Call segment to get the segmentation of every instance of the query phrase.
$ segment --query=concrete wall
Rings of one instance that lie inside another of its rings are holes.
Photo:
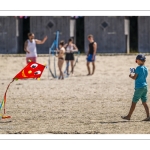
[[[97,53],[126,53],[126,38],[124,32],[124,16],[118,17],[113,16],[115,17],[95,16],[88,16],[86,17],[85,18],[85,53],[88,49],[88,45],[89,43],[87,39],[87,36],[90,34],[94,35],[94,38],[98,45]]]
[[[16,25],[17,22],[15,17],[11,16],[13,17],[4,17],[0,16],[0,53],[2,54],[6,53],[4,54],[14,54],[18,52],[18,41],[19,31],[17,32],[18,29]],[[19,22],[18,23],[19,25]]]
[[[149,53],[150,51],[150,17],[148,16],[139,16],[138,19],[138,51],[141,53]]]
[[[53,17],[55,16],[32,16],[34,17],[30,17],[30,31],[34,33],[36,39],[43,39],[46,34],[48,36],[48,40],[42,45],[37,45],[37,50],[38,54],[45,54],[49,52],[49,48],[53,42],[55,38],[55,34],[54,34],[57,30],[61,32],[60,36],[59,37],[59,41],[61,40],[65,40],[65,42],[67,42],[70,36],[70,17],[64,17],[60,16]]]

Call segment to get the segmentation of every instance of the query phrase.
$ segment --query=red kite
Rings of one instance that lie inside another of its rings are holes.
[[[6,94],[8,89],[10,85],[14,80],[23,79],[31,78],[40,79],[40,78],[42,74],[44,69],[45,69],[46,65],[39,64],[34,62],[29,62],[31,63],[27,63],[29,64],[17,74],[12,80],[9,84],[4,95],[4,99],[3,99],[1,104],[0,105],[0,112],[2,109],[4,105],[4,113],[5,115],[5,110],[6,98]],[[0,117],[3,119],[7,118],[11,118],[12,117],[8,116],[1,115]]]

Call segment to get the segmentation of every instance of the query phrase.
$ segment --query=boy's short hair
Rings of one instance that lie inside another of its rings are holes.
[[[138,56],[137,54],[136,60],[141,60],[143,62],[147,61],[146,60],[146,59],[145,55],[141,54],[139,54]]]
[[[94,38],[92,34],[91,34],[87,36],[89,37],[87,38]]]

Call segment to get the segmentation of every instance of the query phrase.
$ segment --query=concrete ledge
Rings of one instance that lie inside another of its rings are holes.
[[[97,53],[97,56],[132,56],[133,55],[134,56],[140,53],[129,53],[131,54],[123,53]],[[0,57],[25,57],[25,54],[0,54]],[[38,54],[38,57],[49,57],[49,54]],[[85,53],[82,53],[79,55],[84,56],[85,56]],[[142,54],[149,55],[150,55],[150,53],[144,53]]]

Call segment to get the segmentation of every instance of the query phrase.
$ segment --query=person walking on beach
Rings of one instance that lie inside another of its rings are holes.
[[[94,39],[93,35],[88,35],[89,47],[87,55],[87,64],[88,74],[86,75],[93,75],[95,71],[95,60],[97,48],[97,44],[94,40]],[[92,72],[91,74],[90,65],[89,67],[90,63],[92,63],[93,69],[92,68]]]
[[[148,70],[146,66],[144,65],[146,60],[146,57],[144,55],[140,54],[136,57],[136,62],[138,65],[138,66],[135,70],[135,74],[133,75],[130,74],[129,77],[134,80],[135,80],[135,91],[133,96],[132,103],[130,109],[130,110],[127,116],[121,116],[122,119],[130,120],[131,117],[134,110],[136,106],[136,104],[139,100],[140,98],[145,109],[147,117],[142,121],[150,121],[149,112],[149,108],[147,104],[147,96],[148,92],[147,83],[146,79],[148,75]]]
[[[74,53],[72,53],[78,51],[78,50],[77,46],[73,43],[73,39],[71,37],[68,41],[68,43],[64,46],[66,50],[66,58],[65,56],[66,63],[67,69],[66,67],[67,71],[67,75],[69,75],[69,62],[71,62],[71,72],[73,75],[74,69],[74,65],[73,67],[74,61]]]
[[[35,62],[37,62],[37,53],[36,44],[44,44],[47,39],[47,36],[45,36],[43,40],[34,39],[34,34],[32,33],[28,33],[28,40],[26,40],[24,46],[24,50],[26,53],[26,61],[27,65],[30,61]]]

